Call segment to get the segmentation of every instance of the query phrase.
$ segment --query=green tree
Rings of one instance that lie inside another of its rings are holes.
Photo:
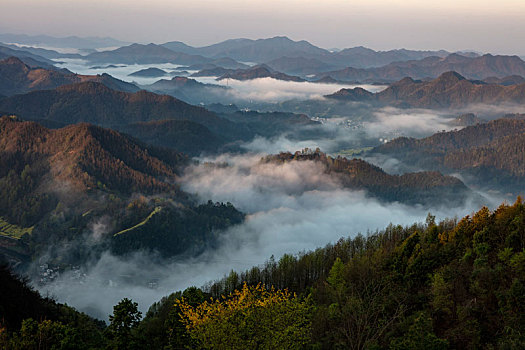
[[[122,350],[129,349],[133,349],[138,347],[138,338],[134,331],[138,326],[142,315],[140,311],[138,311],[138,304],[127,298],[123,298],[118,304],[114,306],[113,313],[109,318],[110,324],[107,329],[107,335],[110,340],[109,344],[109,348]]]
[[[446,340],[438,338],[434,333],[432,327],[432,320],[429,316],[422,312],[421,312],[416,315],[412,324],[409,328],[408,332],[401,337],[395,339],[391,342],[390,347],[391,350],[417,350],[421,349],[432,350],[446,350],[448,347],[448,343]]]

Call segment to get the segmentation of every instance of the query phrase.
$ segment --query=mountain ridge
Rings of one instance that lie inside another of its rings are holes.
[[[349,66],[345,69],[318,74],[315,78],[317,79],[329,76],[338,80],[349,81],[372,82],[390,82],[398,80],[408,76],[414,79],[434,78],[448,71],[455,71],[464,76],[470,79],[482,79],[490,77],[495,77],[500,78],[514,75],[525,76],[525,62],[517,56],[494,55],[486,54],[482,56],[474,57],[468,57],[457,54],[451,54],[443,58],[435,56],[426,57],[420,60],[414,60],[399,62],[394,62],[387,65],[375,68],[361,69]]]
[[[367,102],[383,105],[392,105],[402,107],[431,108],[441,109],[452,108],[458,108],[476,104],[518,104],[525,103],[525,83],[513,85],[502,85],[495,83],[486,83],[482,81],[469,80],[458,73],[453,71],[444,73],[435,79],[428,81],[421,81],[406,77],[392,84],[385,89],[377,93],[363,92],[361,88],[349,89],[342,89],[333,94],[324,96],[330,99]]]
[[[32,68],[16,57],[11,57],[0,61],[0,95],[12,96],[13,95],[39,90],[56,88],[61,86],[70,84],[90,81],[102,83],[107,86],[114,89],[131,92],[135,92],[139,90],[135,85],[114,78],[107,74],[97,75],[81,75],[72,73],[68,71],[51,70],[43,68]]]

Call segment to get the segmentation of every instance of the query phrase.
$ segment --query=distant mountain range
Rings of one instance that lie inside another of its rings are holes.
[[[19,49],[14,49],[10,47],[4,45],[0,43],[0,60],[6,59],[10,57],[16,57],[22,61],[29,66],[35,68],[39,67],[43,68],[52,69],[56,69],[54,66],[55,62],[43,57],[28,51]]]
[[[514,75],[525,76],[525,62],[517,56],[494,56],[489,54],[476,57],[469,57],[456,54],[452,54],[445,57],[437,57],[433,56],[418,60],[413,60],[401,62],[395,62],[381,67],[365,69],[359,69],[351,66],[345,69],[322,73],[314,77],[317,79],[325,77],[330,77],[338,80],[347,81],[372,82],[392,82],[406,77],[410,77],[414,79],[434,78],[445,72],[454,71],[470,79],[482,79],[490,77],[494,77],[501,78]]]
[[[175,52],[163,46],[150,43],[149,45],[135,44],[121,47],[117,49],[108,51],[95,52],[83,57],[90,62],[99,64],[104,63],[139,64],[147,64],[170,63],[192,66],[197,65],[207,65],[228,68],[241,68],[246,66],[228,57],[210,58],[194,54],[189,54],[182,52]]]
[[[269,113],[249,112],[244,115],[239,112],[216,114],[201,107],[193,106],[167,95],[160,95],[142,90],[135,93],[129,93],[113,90],[100,83],[85,82],[76,84],[63,86],[53,90],[42,90],[0,99],[0,114],[12,114],[28,120],[35,120],[47,126],[55,128],[77,123],[86,122],[126,132],[145,142],[165,147],[174,147],[191,155],[198,155],[202,152],[219,152],[220,148],[212,149],[212,146],[224,146],[230,142],[251,140],[256,134],[271,137],[287,132],[291,133],[300,132],[300,127],[319,124],[306,116],[290,113]],[[188,135],[181,135],[185,129]],[[177,136],[176,141],[169,138]]]
[[[75,83],[91,81],[92,82],[98,82],[117,90],[132,92],[140,90],[134,85],[114,78],[107,74],[97,75],[80,75],[72,73],[66,70],[57,70],[38,68],[33,68],[27,65],[18,58],[11,57],[0,61],[0,95],[9,96],[24,93],[31,91],[46,89],[52,89],[61,86]]]
[[[65,125],[86,122],[109,127],[147,121],[168,119],[183,120],[188,119],[202,124],[213,130],[227,131],[234,128],[232,123],[201,107],[193,106],[167,95],[159,95],[142,90],[135,93],[129,93],[113,90],[100,83],[94,82],[85,82],[77,84],[62,86],[52,90],[44,90],[31,92],[27,94],[13,96],[6,99],[0,100],[0,112],[15,114],[25,119],[45,119],[62,123]]]
[[[458,131],[442,132],[423,139],[417,139],[402,137],[375,148],[369,152],[369,156],[380,155],[398,159],[410,169],[416,169],[437,170],[446,173],[454,173],[459,172],[467,177],[474,185],[487,189],[495,189],[516,194],[524,194],[525,184],[525,119],[510,118],[503,118],[486,123],[473,125]]]
[[[335,65],[330,63],[326,63],[320,60],[315,58],[295,57],[290,57],[284,56],[279,58],[274,59],[265,63],[265,65],[276,71],[286,72],[288,74],[292,74],[302,76],[328,71],[336,69],[340,65]]]
[[[327,98],[345,101],[357,101],[373,103],[381,105],[394,105],[404,107],[433,108],[457,108],[475,104],[494,104],[513,103],[518,104],[525,103],[525,83],[514,85],[503,85],[496,83],[487,83],[483,81],[468,80],[456,72],[447,72],[430,81],[417,81],[411,78],[405,78],[391,85],[384,90],[374,94],[361,88],[349,89],[343,89],[331,95],[326,96]],[[510,79],[501,79],[504,83]],[[488,81],[499,81],[492,78]],[[521,80],[512,78],[517,82]]]
[[[187,65],[190,70],[207,70],[216,68],[237,69],[247,68],[242,62],[249,62],[253,64],[266,64],[270,69],[282,72],[286,74],[298,75],[304,78],[308,75],[317,74],[329,74],[333,78],[341,81],[388,80],[392,81],[400,78],[385,73],[381,74],[360,71],[400,62],[422,60],[428,60],[432,62],[451,55],[447,51],[420,51],[403,49],[386,51],[376,51],[362,47],[349,48],[336,52],[332,52],[315,46],[305,41],[294,41],[286,37],[276,37],[272,38],[254,40],[248,39],[234,39],[200,48],[192,47],[181,42],[170,42],[159,45],[151,43],[147,45],[135,44],[121,47],[115,50],[91,53],[84,58],[93,63],[109,63],[142,64],[171,63]],[[470,58],[477,58],[477,53],[463,53],[461,57]],[[449,71],[455,67],[449,67]],[[315,79],[323,78],[319,76]]]
[[[84,57],[80,54],[72,53],[62,53],[54,50],[35,47],[27,46],[22,46],[11,44],[0,43],[0,46],[8,48],[17,51],[27,52],[33,55],[37,55],[40,59],[43,58],[47,60],[62,58],[67,58],[80,59]],[[20,57],[15,52],[9,56],[15,56]],[[48,61],[46,62],[50,64],[54,64],[56,62]]]
[[[168,63],[175,63],[189,65],[199,63],[207,63],[211,60],[197,55],[192,55],[172,51],[162,46],[151,44],[146,45],[138,44],[133,44],[128,46],[124,46],[114,50],[91,53],[84,58],[90,62],[95,63],[146,64]]]
[[[230,57],[238,61],[247,62],[263,63],[283,56],[297,56],[308,57],[313,55],[320,56],[330,53],[328,51],[317,47],[305,41],[293,41],[286,37],[276,37],[272,38],[254,40],[248,39],[232,39],[208,46],[199,48],[192,47],[179,42],[169,42],[161,45],[176,51],[184,52],[190,54],[197,54],[202,56],[215,58],[224,57]]]
[[[128,132],[147,142],[151,142],[153,134],[159,139],[155,144],[167,147],[178,147],[191,155],[197,155],[211,150],[210,145],[225,145],[230,142],[251,140],[256,134],[274,136],[286,132],[298,132],[297,115],[292,113],[280,113],[278,119],[273,118],[271,123],[253,123],[256,118],[264,120],[268,114],[253,112],[253,118],[237,118],[228,112],[218,115],[203,108],[191,105],[171,96],[157,94],[143,90],[133,93],[116,90],[121,82],[106,74],[99,76],[84,76],[41,69],[33,70],[15,58],[0,62],[0,82],[9,86],[2,86],[4,95],[11,97],[0,99],[0,114],[14,114],[24,119],[37,120],[44,125],[54,128],[81,122],[87,122]],[[170,80],[163,80],[146,87],[152,90],[175,95],[179,93],[197,98],[207,94],[228,92],[227,88],[198,82],[184,77],[176,77]],[[169,120],[196,122],[200,127],[185,123],[178,124],[190,134],[170,142],[169,137],[175,135],[177,124]],[[301,115],[302,125],[317,124],[306,117]],[[49,90],[39,90],[21,94],[26,91],[49,86]],[[130,86],[135,90],[139,90],[135,85],[124,83],[123,88]],[[137,122],[145,129],[141,136]],[[166,125],[167,129],[162,129],[162,125]],[[148,124],[153,121],[160,122]],[[210,143],[206,144],[208,138]]]
[[[376,51],[362,47],[350,48],[335,52],[320,48],[306,41],[295,41],[283,36],[254,40],[248,39],[233,39],[203,47],[192,47],[181,42],[169,42],[161,45],[171,50],[188,54],[210,57],[230,57],[241,62],[265,63],[272,68],[290,74],[318,72],[328,70],[332,67],[346,67],[351,66],[359,68],[365,68],[385,65],[392,62],[419,59],[431,56],[443,57],[450,53],[443,51],[426,51],[404,50]],[[296,64],[289,64],[294,60]]]
[[[476,53],[468,52],[451,53],[443,50],[433,51],[424,51],[401,49],[385,51],[377,51],[360,46],[334,52],[320,48],[306,41],[294,41],[284,36],[262,39],[233,39],[203,47],[193,47],[178,41],[165,43],[160,45],[151,43],[146,45],[136,43],[108,51],[92,52],[83,57],[76,54],[62,54],[53,50],[32,47],[22,48],[26,53],[21,53],[20,48],[11,45],[7,48],[19,52],[10,56],[26,57],[38,61],[53,64],[47,59],[68,58],[83,58],[94,64],[151,64],[170,63],[184,65],[184,69],[190,71],[199,70],[199,76],[209,75],[218,76],[226,74],[229,70],[248,69],[247,62],[252,66],[261,64],[273,71],[314,81],[331,79],[342,82],[375,82],[390,83],[407,76],[417,79],[434,78],[447,71],[455,71],[470,79],[501,78],[511,76],[525,76],[525,64],[518,56],[485,55],[481,56]],[[25,62],[33,66],[34,61]]]
[[[0,35],[0,42],[11,43],[15,43],[29,46],[61,48],[93,49],[122,46],[129,43],[108,37],[79,37],[75,36],[63,37],[56,37],[45,35],[31,35],[19,34],[5,33]]]

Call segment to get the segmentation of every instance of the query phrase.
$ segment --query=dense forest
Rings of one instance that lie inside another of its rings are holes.
[[[396,158],[409,167],[421,169],[438,170],[446,173],[458,170],[464,174],[474,175],[472,179],[478,186],[507,191],[518,194],[523,190],[525,182],[525,121],[518,116],[511,115],[507,118],[498,119],[487,123],[470,126],[458,131],[442,132],[423,139],[417,139],[402,137],[375,148],[367,154],[371,156],[378,155],[385,155]]]
[[[272,256],[265,264],[240,273],[232,271],[228,276],[200,288],[193,287],[172,294],[153,304],[143,318],[132,300],[124,299],[115,306],[107,327],[71,309],[40,297],[4,268],[0,287],[3,295],[13,296],[1,300],[0,342],[5,349],[81,349],[94,348],[127,349],[160,348],[169,349],[196,348],[223,349],[272,348],[303,349],[522,349],[525,345],[525,205],[519,197],[513,205],[503,204],[492,212],[485,207],[470,216],[438,222],[429,213],[426,222],[406,227],[391,225],[382,231],[343,239],[314,251],[283,255],[277,262]]]
[[[96,320],[66,305],[57,303],[51,299],[42,297],[28,285],[26,280],[15,275],[5,266],[0,266],[0,289],[2,297],[0,301],[0,348],[5,349],[103,349],[106,342],[104,332],[106,326],[103,321]]]
[[[141,122],[126,125],[119,127],[119,131],[126,133],[148,144],[156,146],[170,148],[191,156],[198,156],[203,153],[213,153],[220,149],[227,142],[224,138],[212,132],[207,128],[201,124],[186,120],[163,120],[159,121]]]
[[[1,117],[0,123],[0,194],[3,199],[0,204],[0,248],[5,258],[13,264],[27,261],[52,247],[67,244],[70,248],[60,254],[49,251],[49,262],[55,265],[79,263],[110,248],[114,253],[122,254],[141,249],[156,251],[167,257],[187,252],[197,253],[214,244],[223,230],[244,220],[244,215],[228,203],[199,203],[191,195],[180,190],[177,180],[182,167],[190,162],[186,156],[175,151],[147,146],[130,137],[111,130],[87,124],[72,125],[59,129],[48,129],[34,122],[25,122],[13,117]],[[102,239],[91,242],[92,226],[101,220],[106,221]]]

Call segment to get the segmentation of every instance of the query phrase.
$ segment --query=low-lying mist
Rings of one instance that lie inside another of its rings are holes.
[[[294,133],[285,133],[269,138],[258,136],[248,142],[244,143],[241,147],[249,152],[262,153],[277,153],[281,151],[293,152],[305,148],[314,149],[318,147],[326,153],[335,154],[344,149],[356,149],[375,146],[401,136],[422,138],[444,130],[448,131],[462,128],[452,122],[459,114],[421,109],[402,109],[390,107],[367,109],[366,114],[346,117],[318,118],[322,125],[304,127],[301,131]]]
[[[222,233],[217,249],[207,251],[196,257],[188,257],[165,260],[152,253],[140,252],[124,257],[115,256],[107,252],[81,269],[83,278],[75,278],[75,271],[60,277],[57,281],[40,288],[43,293],[54,297],[94,316],[104,319],[112,312],[112,306],[125,296],[139,302],[140,311],[145,312],[150,305],[169,293],[194,285],[201,286],[211,280],[218,279],[232,270],[243,270],[262,263],[272,255],[278,258],[285,253],[294,253],[315,248],[344,237],[381,229],[391,223],[404,225],[424,221],[429,210],[439,218],[461,216],[478,209],[472,203],[460,208],[435,208],[419,206],[409,206],[398,203],[387,203],[368,197],[365,192],[345,189],[335,180],[327,175],[313,162],[288,163],[279,165],[259,163],[263,154],[235,156],[225,154],[215,158],[202,159],[200,163],[187,168],[181,183],[183,190],[195,194],[199,201],[213,200],[233,203],[237,208],[248,214],[245,222]],[[104,225],[92,225],[93,230],[99,230]]]
[[[326,95],[331,94],[343,88],[350,88],[361,87],[372,92],[382,91],[386,87],[384,86],[365,84],[341,84],[339,83],[329,84],[306,82],[298,82],[278,80],[269,77],[243,81],[232,79],[224,79],[217,82],[216,77],[196,77],[195,79],[204,83],[224,85],[231,88],[228,92],[233,101],[249,101],[275,103],[291,100],[300,100],[319,99]]]
[[[229,79],[219,80],[215,77],[199,77],[191,78],[203,83],[231,87],[225,91],[217,91],[215,96],[203,96],[203,101],[227,103],[252,102],[259,102],[276,103],[293,99],[304,100],[320,98],[324,95],[331,94],[343,88],[362,87],[372,92],[381,91],[385,86],[374,85],[338,84],[326,84],[306,82],[297,82],[278,80],[271,78],[261,78],[244,81]],[[89,75],[107,73],[118,79],[141,85],[149,85],[161,79],[169,79],[173,76],[180,75],[177,70],[183,66],[169,63],[157,64],[140,64],[126,65],[116,64],[112,65],[106,64],[94,64],[82,59],[60,59],[58,67],[68,69],[75,73]],[[158,68],[169,72],[165,77],[151,77],[129,76],[129,74],[148,68]],[[188,71],[189,74],[196,71]]]
[[[159,68],[169,73],[174,71],[183,66],[171,63],[153,64],[135,64],[131,65],[121,64],[107,64],[91,63],[83,59],[60,58],[56,64],[60,68],[66,68],[74,73],[88,75],[93,75],[106,73],[118,79],[128,82],[143,85],[151,84],[163,78],[168,79],[175,74],[169,74],[162,78],[154,77],[128,76],[130,74],[148,68]]]

